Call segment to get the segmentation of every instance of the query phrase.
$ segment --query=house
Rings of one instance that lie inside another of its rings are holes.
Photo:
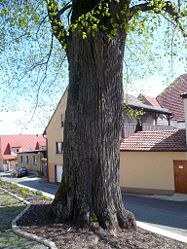
[[[66,90],[59,102],[46,128],[44,133],[47,138],[47,144],[48,166],[48,172],[49,182],[60,182],[61,180],[63,168],[63,131],[65,112],[67,100],[67,90]],[[144,104],[139,100],[133,96],[128,94],[129,95],[125,95],[124,102],[125,103],[132,108],[136,109],[140,109],[144,111],[144,115],[140,118],[143,120],[142,125],[143,129],[147,130],[148,129],[161,129],[160,126],[154,127],[157,121],[157,117],[161,115],[168,115],[169,118],[172,114],[169,110],[160,107],[156,107],[149,105]],[[133,120],[127,117],[127,111],[128,110],[124,109],[124,125],[122,134],[122,138],[127,137],[134,133],[136,129],[137,125],[137,120],[135,119]],[[167,128],[169,129],[166,124],[162,129]]]
[[[169,113],[165,112],[166,113],[162,113],[156,114],[156,125],[160,125],[165,129],[168,125],[171,126],[171,120],[173,116],[172,112],[170,110]],[[152,106],[156,108],[160,109],[169,110],[166,108],[162,108],[158,102],[154,97],[143,94],[139,94],[139,96],[137,98],[143,103],[147,105]],[[165,127],[163,127],[164,125]]]
[[[45,149],[46,147],[46,141],[42,135],[27,135],[21,134],[19,135],[0,135],[0,171],[4,171],[11,170],[18,164],[17,159],[17,154],[20,152],[25,152],[32,151],[36,149]]]
[[[120,185],[123,190],[129,192],[136,192],[151,194],[173,194],[174,192],[187,193],[187,186],[185,187],[182,180],[184,177],[180,175],[181,171],[185,166],[186,170],[186,180],[187,178],[187,158],[186,133],[186,129],[174,129],[170,130],[150,131],[140,131],[122,141],[120,155]]]
[[[170,110],[172,112],[173,116],[171,120],[171,125],[177,128],[185,128],[185,124],[184,107],[182,98],[180,96],[181,93],[186,92],[187,88],[187,74],[184,74],[179,77],[171,84],[160,94],[156,97],[156,99],[159,103],[162,108],[166,108]]]
[[[18,152],[17,155],[17,164],[21,167],[26,167],[26,168],[42,174],[47,177],[47,153],[46,149],[41,149],[43,150],[35,150],[23,152]]]
[[[156,98],[156,100],[148,96],[142,94],[137,98],[147,105],[151,105],[160,108],[169,109],[172,113],[171,117],[164,113],[163,120],[168,120],[170,125],[164,130],[160,130],[156,131],[149,129],[149,131],[140,131],[122,140],[120,156],[121,161],[120,164],[120,184],[123,190],[131,192],[166,194],[171,194],[175,192],[183,193],[187,193],[187,157],[186,134],[185,123],[187,129],[187,93],[180,94],[187,90],[187,73],[178,78]]]
[[[67,98],[67,89],[66,89],[57,106],[45,130],[44,134],[46,135],[47,139],[47,147],[48,163],[47,161],[48,167],[48,172],[49,182],[61,182],[62,173],[63,169],[63,137],[64,121],[65,113]]]
[[[141,95],[137,98],[129,94],[125,96],[124,103],[134,110],[142,110],[143,114],[133,119],[128,117],[127,113],[128,109],[124,109],[123,119],[124,123],[120,155],[120,185],[123,191],[133,192],[165,194],[173,194],[174,192],[187,193],[186,181],[187,177],[187,159],[186,130],[174,128],[174,123],[181,127],[179,120],[175,121],[176,117],[176,106],[180,106],[180,111],[185,109],[176,103],[172,101],[174,108],[171,109],[175,112],[175,116],[170,109],[165,106],[162,106],[160,102],[155,99],[145,95]],[[45,132],[46,132],[48,144],[48,162],[49,182],[60,182],[63,169],[63,125],[67,99],[67,89],[59,102],[53,115],[50,120]],[[184,99],[186,116],[187,114],[187,92],[182,95]],[[125,127],[134,127],[130,130],[124,131]],[[135,130],[139,124],[141,129]],[[183,119],[180,120],[185,123],[183,111]],[[180,102],[181,103],[182,99],[179,94]],[[167,106],[172,107],[172,104]],[[171,96],[170,100],[173,101]]]
[[[170,126],[170,120],[172,116],[172,112],[165,108],[160,107],[160,106],[156,100],[155,98],[149,97],[149,102],[145,100],[145,95],[139,95],[137,99],[135,96],[129,94],[125,94],[124,99],[123,125],[122,134],[122,138],[126,138],[138,131],[143,130],[155,130],[168,129],[172,129]],[[136,117],[129,116],[129,109],[130,107],[130,112],[131,114],[131,109],[136,111],[134,112],[141,111],[142,111],[141,114]]]

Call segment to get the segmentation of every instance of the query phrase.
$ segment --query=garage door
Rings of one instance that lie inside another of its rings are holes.
[[[59,182],[60,183],[62,178],[62,174],[63,170],[62,169],[62,165],[56,165],[56,182]]]
[[[175,192],[182,193],[187,193],[187,161],[182,160],[180,161],[174,161],[174,171],[175,187]]]

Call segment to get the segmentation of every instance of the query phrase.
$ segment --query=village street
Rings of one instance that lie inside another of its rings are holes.
[[[163,199],[151,198],[139,195],[123,194],[124,203],[125,207],[134,213],[138,221],[143,222],[152,226],[155,228],[160,228],[166,231],[187,237],[187,198],[183,201],[179,201],[176,197],[176,200],[169,200]],[[43,192],[49,194],[50,197],[53,197],[58,187],[58,184],[52,184],[48,183],[46,179],[37,177],[33,175],[28,177],[18,178],[12,178],[9,173],[0,173],[0,177],[1,177],[5,180],[18,183],[23,186],[26,186]]]

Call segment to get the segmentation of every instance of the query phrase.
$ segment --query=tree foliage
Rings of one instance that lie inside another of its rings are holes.
[[[180,52],[186,49],[186,41],[184,37],[186,36],[186,1],[141,1],[95,1],[91,2],[87,1],[83,4],[78,1],[31,1],[1,1],[0,6],[0,42],[1,64],[4,64],[1,77],[4,77],[5,84],[11,86],[15,92],[21,89],[17,94],[20,95],[26,91],[36,93],[29,98],[35,101],[33,105],[37,106],[38,102],[37,98],[32,98],[39,92],[43,97],[46,92],[50,93],[55,89],[57,94],[59,91],[58,85],[62,86],[62,81],[59,75],[62,75],[64,64],[62,63],[64,54],[60,48],[59,44],[66,49],[67,44],[67,40],[71,33],[78,30],[82,35],[83,40],[89,35],[94,37],[97,32],[102,32],[113,38],[119,30],[124,30],[128,35],[126,43],[125,58],[124,67],[126,76],[125,81],[133,81],[136,77],[140,78],[148,73],[152,74],[160,69],[167,74],[168,63],[166,59],[170,53],[170,67],[172,68],[176,59],[179,60],[180,65],[186,65],[186,56],[185,52]],[[55,79],[57,80],[56,87],[51,87]],[[30,79],[29,90],[27,85],[24,82]],[[157,63],[158,59],[163,62],[164,56],[164,63]],[[114,2],[116,7],[112,8]]]

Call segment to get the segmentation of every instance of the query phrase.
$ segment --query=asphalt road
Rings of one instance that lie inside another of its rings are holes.
[[[48,183],[46,179],[45,178],[41,178],[37,177],[33,174],[29,174],[29,176],[27,177],[23,177],[19,178],[11,177],[10,173],[8,173],[0,172],[0,177],[1,177],[5,180],[21,184],[21,185],[36,189],[37,190],[45,192],[51,194],[55,194],[58,188],[58,185],[56,184],[52,184]]]
[[[159,227],[172,232],[178,233],[187,237],[187,203],[186,201],[182,202],[163,200],[156,199],[137,196],[133,196],[126,194],[128,195],[124,195],[124,204],[126,208],[134,213],[137,220],[140,221],[150,224],[154,225],[155,227]]]
[[[126,194],[123,197],[125,207],[129,210],[133,212],[137,220],[162,228],[171,232],[174,232],[187,237],[187,201],[180,202],[156,199],[143,197],[138,195],[137,196]],[[46,180],[32,176],[20,178],[12,178],[8,175],[0,173],[0,177],[2,177],[6,180],[16,182],[24,186],[26,186],[51,194],[55,194],[55,193],[59,185],[48,183]]]

